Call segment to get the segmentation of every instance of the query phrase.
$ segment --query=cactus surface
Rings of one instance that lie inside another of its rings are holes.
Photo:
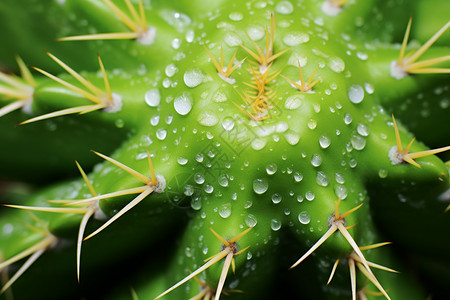
[[[277,299],[285,295],[293,299],[446,299],[450,298],[449,185],[450,101],[450,33],[450,4],[444,1],[306,0],[291,1],[120,0],[3,0],[0,4],[0,176],[1,180],[0,237],[1,299]]]

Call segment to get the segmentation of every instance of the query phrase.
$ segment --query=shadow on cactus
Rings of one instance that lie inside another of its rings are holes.
[[[5,66],[0,73],[0,133],[8,148],[1,162],[16,169],[12,177],[6,168],[0,175],[6,181],[23,181],[34,188],[19,197],[6,198],[0,211],[0,268],[2,284],[0,299],[270,299],[286,294],[295,299],[444,299],[449,296],[450,244],[444,240],[450,225],[449,202],[448,130],[442,127],[449,118],[449,16],[438,12],[432,21],[421,2],[392,1],[389,5],[372,1],[227,1],[65,0],[49,4],[8,1],[0,5],[0,23],[4,29],[0,57]],[[24,140],[32,136],[39,150],[30,149],[27,162],[15,158]],[[68,175],[53,179],[57,169],[48,164],[52,160],[65,162],[58,168]],[[42,170],[43,184],[36,184],[27,173]],[[28,28],[18,21],[25,18],[39,24]],[[423,38],[422,27],[432,34]]]

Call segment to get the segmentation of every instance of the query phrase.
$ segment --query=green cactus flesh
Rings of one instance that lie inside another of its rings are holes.
[[[279,299],[284,294],[293,299],[444,299],[449,296],[450,260],[448,197],[449,183],[448,147],[450,131],[449,88],[449,3],[442,1],[359,1],[304,0],[296,1],[191,1],[9,0],[0,2],[1,45],[0,110],[2,201],[7,207],[0,208],[1,299],[263,299]]]

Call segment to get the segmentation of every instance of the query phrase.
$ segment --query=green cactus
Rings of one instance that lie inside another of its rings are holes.
[[[437,0],[404,1],[314,0],[289,1],[119,0],[5,0],[0,3],[0,120],[2,193],[0,215],[0,267],[2,287],[0,299],[276,299],[285,294],[294,299],[448,299],[450,271],[449,214],[449,153],[449,72],[449,3]]]

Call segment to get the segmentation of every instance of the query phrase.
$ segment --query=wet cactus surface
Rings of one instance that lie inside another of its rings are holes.
[[[0,4],[1,43],[0,56],[0,116],[2,198],[0,211],[1,299],[247,299],[275,299],[286,293],[293,299],[443,299],[450,295],[449,195],[449,175],[450,109],[449,74],[450,36],[449,5],[434,1],[292,1],[111,1],[107,0],[25,1],[6,1]]]

